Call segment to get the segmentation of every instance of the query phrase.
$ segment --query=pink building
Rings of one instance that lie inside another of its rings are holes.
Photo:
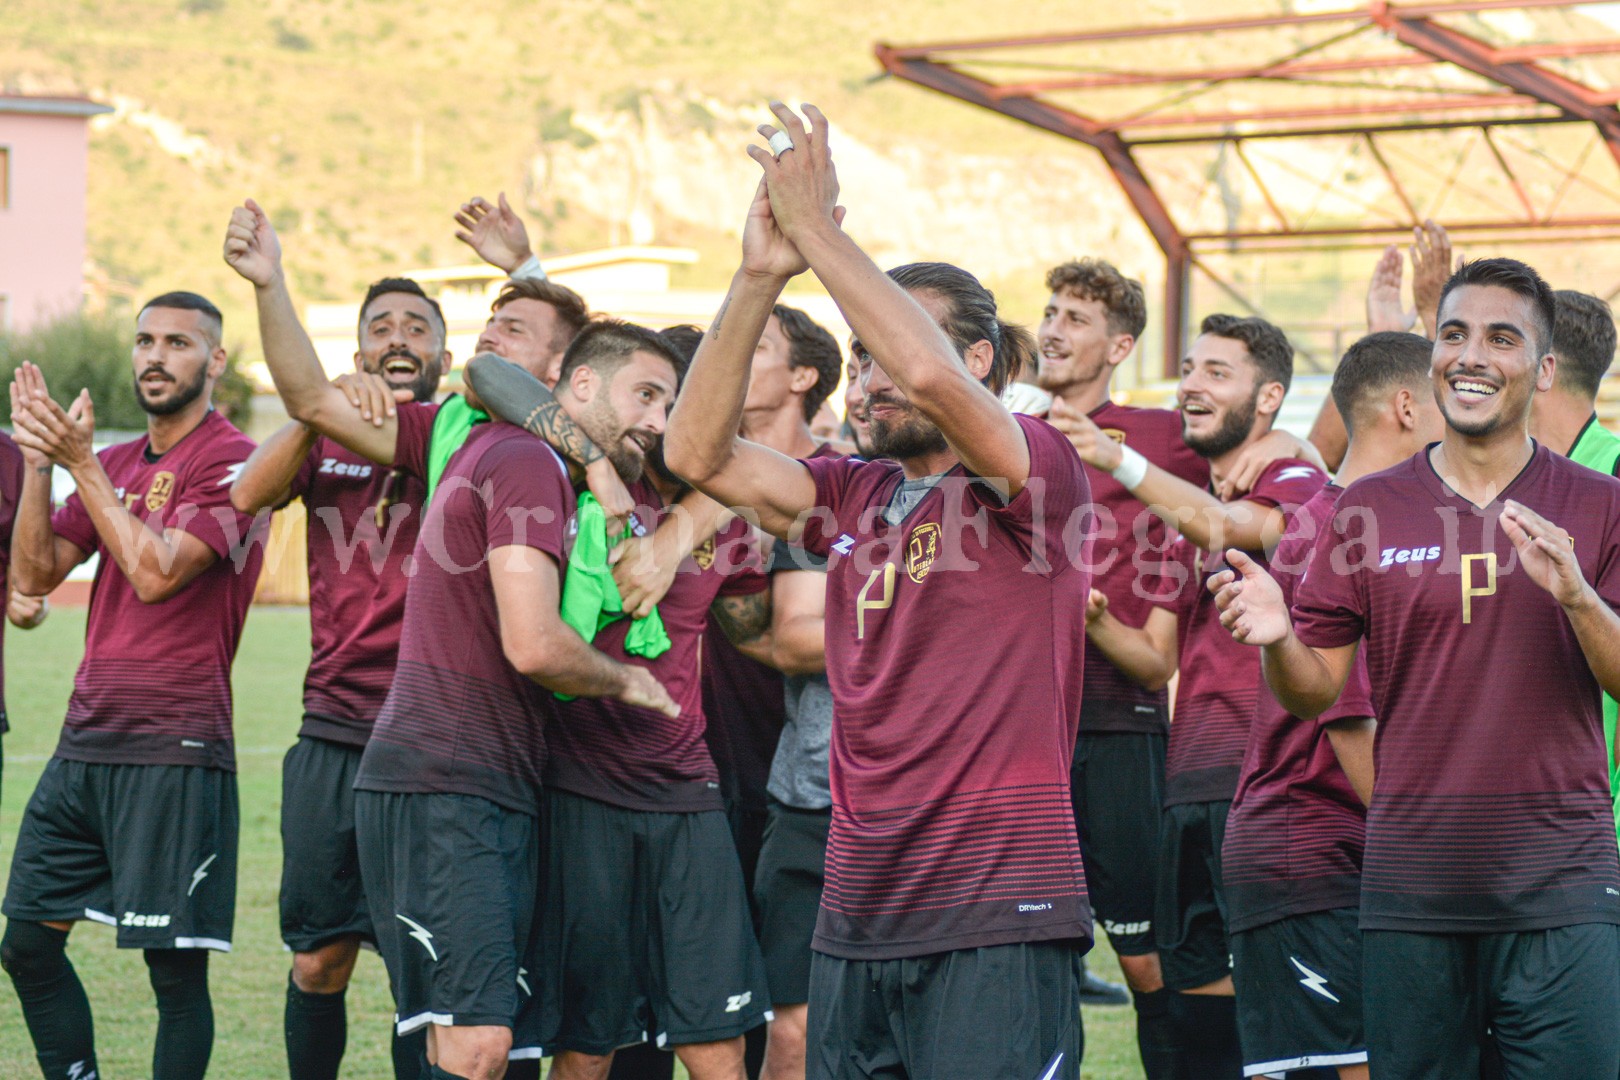
[[[114,110],[88,99],[0,94],[0,332],[24,330],[37,321],[78,309],[82,300],[85,242],[88,118]]]

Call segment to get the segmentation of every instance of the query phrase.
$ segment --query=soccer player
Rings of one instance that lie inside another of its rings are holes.
[[[1245,1076],[1271,1075],[1317,1066],[1335,1066],[1344,1080],[1368,1076],[1362,1009],[1360,932],[1357,928],[1365,807],[1372,796],[1374,715],[1364,664],[1358,662],[1338,703],[1311,722],[1289,715],[1268,693],[1259,696],[1221,854]],[[1271,560],[1271,571],[1289,597],[1309,559],[1316,537],[1328,527],[1343,485],[1398,464],[1441,436],[1444,425],[1429,382],[1430,340],[1407,332],[1370,333],[1351,346],[1335,370],[1331,394],[1350,437],[1338,476],[1304,504]]]
[[[861,456],[869,459],[876,456],[870,440],[870,425],[867,417],[864,394],[860,386],[858,363],[851,356],[846,366],[845,414],[842,435],[846,442]]]
[[[1137,1042],[1149,1080],[1169,1076],[1169,1007],[1153,939],[1155,862],[1142,854],[1157,850],[1162,801],[1165,745],[1169,729],[1168,702],[1163,683],[1151,689],[1133,680],[1088,641],[1079,736],[1070,775],[1073,806],[1092,902],[1120,962],[1137,1011]],[[1107,437],[1144,455],[1164,469],[1201,488],[1209,482],[1209,464],[1182,441],[1180,416],[1173,410],[1119,406],[1108,396],[1111,374],[1129,355],[1148,320],[1143,287],[1103,260],[1082,259],[1055,266],[1045,275],[1049,297],[1038,329],[1039,385],[1062,403],[1061,411],[1088,417]],[[1138,547],[1161,554],[1168,545],[1168,527],[1107,472],[1087,465],[1087,475],[1101,521],[1100,536],[1110,540],[1095,562],[1093,587],[1105,596],[1110,617],[1141,628],[1152,610],[1140,585]]]
[[[1183,534],[1163,558],[1171,565],[1155,585],[1142,584],[1156,609],[1139,630],[1105,613],[1090,623],[1088,633],[1105,655],[1147,687],[1161,686],[1180,667],[1176,706],[1166,752],[1164,803],[1159,839],[1154,934],[1164,984],[1172,993],[1168,1003],[1173,1057],[1182,1076],[1237,1074],[1240,1064],[1220,857],[1228,808],[1235,791],[1259,687],[1258,657],[1238,647],[1221,627],[1212,600],[1198,585],[1220,566],[1209,554],[1229,545],[1264,556],[1286,533],[1290,513],[1314,495],[1327,478],[1314,464],[1300,459],[1271,460],[1242,500],[1227,502],[1149,462],[1135,450],[1106,436],[1092,419],[1054,402],[1052,416],[1088,464],[1106,472]],[[1183,363],[1177,394],[1186,445],[1208,461],[1213,485],[1223,485],[1247,448],[1269,433],[1291,382],[1293,349],[1280,329],[1258,317],[1207,316]],[[1133,651],[1116,643],[1132,637],[1150,646]]]
[[[376,941],[361,883],[354,835],[353,782],[363,749],[392,680],[408,579],[403,568],[415,545],[427,488],[420,477],[386,469],[294,420],[257,447],[231,488],[233,505],[249,514],[302,497],[306,505],[312,658],[305,682],[304,717],[297,741],[284,760],[281,827],[283,859],[279,902],[283,942],[294,953],[284,1012],[284,1030],[291,1080],[331,1080],[338,1075],[347,1035],[345,995],[362,941]],[[387,277],[371,285],[360,309],[355,367],[379,376],[417,401],[431,403],[449,362],[442,311],[413,280]],[[396,1074],[416,1080],[425,1034],[402,1040],[395,1036]]]
[[[575,498],[568,471],[555,452],[512,424],[492,423],[477,426],[449,464],[421,528],[394,681],[356,774],[355,817],[362,868],[380,949],[389,969],[401,1032],[426,1026],[434,1078],[502,1076],[510,1059],[537,1060],[542,1040],[532,981],[546,978],[538,958],[541,786],[557,703],[547,691],[590,699],[610,697],[644,714],[676,716],[682,711],[649,669],[613,658],[584,642],[559,611]],[[601,320],[584,329],[565,354],[556,402],[601,445],[613,446],[632,482],[646,446],[660,433],[677,381],[678,361],[652,333],[626,324]],[[400,458],[420,460],[428,451],[431,424],[422,410],[399,411]]]
[[[1554,292],[1556,311],[1552,348],[1556,363],[1553,389],[1533,397],[1529,429],[1531,437],[1548,448],[1607,475],[1620,476],[1620,438],[1599,423],[1594,406],[1600,386],[1615,356],[1616,334],[1613,312],[1607,303],[1595,296],[1566,289]],[[1611,695],[1603,695],[1604,735],[1617,828],[1620,839],[1620,771],[1614,751],[1619,706]]]
[[[811,973],[807,1076],[820,1079],[884,1075],[1077,1077],[1081,1047],[1077,964],[1090,939],[1090,914],[1067,786],[1080,705],[1082,619],[1090,574],[1064,547],[1065,527],[1090,498],[1084,472],[1062,436],[1038,419],[1010,415],[997,396],[1033,349],[1029,335],[997,318],[992,296],[969,273],[943,264],[917,264],[884,274],[842,231],[825,118],[806,105],[810,128],[782,104],[771,106],[794,145],[778,156],[750,147],[764,174],[745,224],[743,261],[698,353],[666,440],[669,465],[718,501],[756,511],[765,529],[827,559],[826,651],[835,705],[830,769],[833,812]],[[892,460],[792,459],[737,436],[751,356],[785,282],[812,267],[853,328],[875,449]],[[1030,609],[1048,613],[1052,627],[1033,643],[1008,629]]]
[[[19,831],[4,903],[7,924],[0,959],[18,993],[42,1071],[49,1080],[89,1077],[97,1072],[90,1005],[64,948],[74,923],[86,919],[116,926],[118,947],[143,949],[159,1011],[152,1074],[183,1080],[203,1077],[213,1044],[213,1014],[207,979],[207,950],[229,951],[234,915],[238,826],[230,670],[261,565],[260,529],[228,503],[229,487],[254,445],[212,408],[211,393],[226,364],[220,313],[207,299],[189,292],[168,292],[149,301],[138,314],[132,356],[136,396],[149,418],[145,436],[95,453],[93,404],[85,391],[65,410],[51,400],[39,369],[24,363],[11,383],[12,420],[27,466],[13,534],[11,574],[17,590],[44,596],[92,554],[98,555],[84,650],[57,750],[41,775]],[[68,469],[78,489],[53,516],[50,487],[53,465]]]
[[[43,622],[48,613],[48,605],[44,596],[27,596],[12,589],[6,579],[10,556],[11,536],[26,469],[22,452],[9,435],[0,432],[0,598],[5,598],[7,621],[20,629],[33,629]],[[5,710],[3,694],[3,664],[0,664],[0,736],[9,730],[9,722]],[[4,624],[0,622],[0,645],[3,645]]]
[[[1211,585],[1235,639],[1262,646],[1266,679],[1279,702],[1298,718],[1313,719],[1333,705],[1362,649],[1378,709],[1375,792],[1368,816],[1361,896],[1365,1012],[1370,1060],[1379,1075],[1406,1077],[1474,1076],[1481,1032],[1492,1029],[1507,1077],[1612,1078],[1620,1069],[1620,928],[1620,868],[1601,747],[1600,692],[1620,689],[1620,482],[1564,459],[1527,436],[1531,397],[1554,386],[1554,295],[1533,269],[1513,259],[1486,259],[1463,265],[1443,291],[1430,380],[1447,425],[1441,443],[1347,488],[1295,592],[1292,617],[1276,582],[1241,552]]]
[[[681,706],[674,718],[585,698],[561,702],[547,735],[545,896],[542,923],[542,1021],[557,1080],[595,1080],[608,1075],[616,1050],[648,1040],[672,1049],[695,1080],[733,1080],[744,1075],[744,1034],[766,1020],[770,1003],[741,868],[724,810],[718,773],[705,743],[700,667],[704,630],[733,547],[747,544],[748,526],[739,520],[697,549],[657,606],[668,648],[638,652],[626,620],[609,626],[596,637],[596,646],[621,662],[645,664]],[[469,368],[469,382],[496,415],[528,416],[538,385],[482,358]],[[631,489],[641,508],[633,527],[642,531],[671,513],[683,485],[653,469]],[[656,439],[641,443],[656,458]]]

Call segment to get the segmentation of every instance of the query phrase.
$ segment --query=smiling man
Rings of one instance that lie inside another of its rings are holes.
[[[1446,425],[1443,439],[1399,465],[1348,486],[1295,594],[1292,617],[1274,580],[1242,553],[1210,584],[1235,639],[1262,646],[1266,678],[1281,705],[1305,720],[1326,712],[1341,692],[1361,643],[1378,712],[1374,794],[1368,816],[1361,899],[1368,1050],[1375,1074],[1404,1077],[1477,1076],[1480,1031],[1493,1030],[1507,1077],[1613,1078],[1620,1069],[1620,981],[1620,876],[1603,751],[1599,690],[1620,690],[1620,482],[1567,460],[1528,438],[1531,398],[1554,385],[1554,295],[1533,269],[1512,259],[1466,263],[1444,287],[1430,372]]]

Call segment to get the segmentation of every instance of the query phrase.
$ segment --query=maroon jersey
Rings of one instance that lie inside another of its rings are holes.
[[[380,466],[324,437],[317,440],[291,486],[291,496],[304,499],[308,512],[306,531],[312,652],[304,689],[304,719],[300,734],[363,747],[392,682],[405,604],[407,578],[403,569],[415,546],[426,492],[424,480],[408,472]],[[390,502],[381,529],[377,522],[377,508],[385,498]]]
[[[17,504],[23,482],[25,466],[21,451],[9,435],[0,432],[0,603],[9,602],[8,574],[11,538]],[[0,655],[0,734],[9,731],[9,725],[4,704],[3,687],[3,655]],[[3,637],[6,621],[0,612],[0,646],[3,646]]]
[[[783,674],[740,653],[712,615],[703,635],[702,698],[706,720],[705,739],[718,771],[722,794],[729,804],[751,810],[763,810],[767,805],[766,786],[773,754],[785,720]],[[770,578],[757,569],[743,569],[725,578],[718,596],[756,595],[770,589]]]
[[[147,436],[110,447],[97,454],[125,508],[155,531],[180,530],[206,543],[219,557],[174,596],[158,603],[143,603],[102,542],[77,492],[52,517],[55,534],[99,558],[88,611],[85,647],[56,754],[67,760],[103,763],[195,765],[235,770],[230,671],[261,566],[263,529],[230,505],[229,489],[255,445],[220,414],[211,410],[198,426],[162,455],[151,455]]]
[[[1297,633],[1306,644],[1327,649],[1361,641],[1378,706],[1375,797],[1368,813],[1360,921],[1363,928],[1431,932],[1513,932],[1595,922],[1620,923],[1620,875],[1603,745],[1599,689],[1562,607],[1524,571],[1499,521],[1500,501],[1480,509],[1444,487],[1424,451],[1402,464],[1349,486],[1293,600]],[[1620,482],[1537,447],[1530,461],[1502,493],[1569,531],[1582,573],[1606,604],[1620,607]]]
[[[1218,611],[1206,585],[1210,577],[1227,568],[1223,556],[1206,553],[1183,537],[1171,547],[1170,562],[1185,568],[1180,588],[1152,601],[1175,611],[1178,618],[1179,682],[1166,759],[1165,805],[1230,800],[1234,795],[1259,695],[1261,679],[1259,650],[1233,641],[1231,633],[1220,624]],[[1327,478],[1318,468],[1297,459],[1280,459],[1266,466],[1245,500],[1266,507],[1279,507],[1292,514],[1320,490]]]
[[[404,402],[399,404],[396,410],[397,426],[394,467],[414,477],[425,481],[428,474],[433,429],[442,403]]]
[[[1110,474],[1088,465],[1085,469],[1098,515],[1092,585],[1108,597],[1110,612],[1131,627],[1141,628],[1146,622],[1158,583],[1153,573],[1175,536],[1161,517],[1152,513]],[[1167,691],[1149,691],[1121,672],[1087,640],[1081,732],[1141,732],[1161,734],[1167,732]],[[1182,438],[1180,414],[1176,410],[1136,408],[1109,402],[1093,410],[1089,416],[1108,436],[1138,452],[1160,468],[1201,488],[1208,486],[1210,474],[1207,461],[1188,448]]]
[[[1065,549],[1085,526],[1089,489],[1082,466],[1065,437],[1039,419],[1018,415],[1032,460],[1029,483],[1010,503],[959,466],[944,475],[895,525],[883,513],[903,485],[898,463],[847,458],[805,461],[816,483],[818,511],[804,530],[803,547],[828,560],[826,631],[828,674],[835,704],[830,761],[832,819],[814,948],[838,957],[885,959],[1024,941],[1091,938],[1091,919],[1067,782],[1079,724],[1089,551]]]
[[[657,606],[672,647],[652,660],[628,654],[623,645],[631,620],[619,619],[598,633],[592,645],[616,661],[648,668],[681,708],[677,718],[615,700],[583,698],[558,703],[556,721],[549,731],[550,757],[545,782],[551,786],[632,810],[683,812],[723,809],[718,772],[703,735],[705,726],[700,669],[702,643],[711,605],[723,580],[721,568],[735,559],[736,546],[749,544],[749,526],[739,518],[682,562],[671,588]],[[667,511],[653,486],[645,480],[631,489],[637,503],[660,521]]]
[[[1268,692],[1260,691],[1237,789],[1229,814],[1222,852],[1222,868],[1230,931],[1238,933],[1285,917],[1358,906],[1366,811],[1340,766],[1324,728],[1333,721],[1375,716],[1364,659],[1359,656],[1338,702],[1313,723],[1289,715]],[[1303,506],[1275,551],[1269,570],[1290,603],[1318,536],[1327,527],[1342,489],[1330,482]]]
[[[576,505],[565,465],[549,447],[517,426],[495,423],[476,426],[448,466],[425,516],[413,557],[414,574],[408,591],[395,676],[361,761],[355,785],[360,790],[474,795],[521,813],[536,814],[546,751],[545,726],[554,709],[552,695],[512,666],[505,657],[487,555],[505,546],[526,546],[545,553],[558,563],[559,582],[566,573],[566,540]]]

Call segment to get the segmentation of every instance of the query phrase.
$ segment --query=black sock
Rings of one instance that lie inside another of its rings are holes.
[[[426,1057],[426,1028],[420,1028],[407,1035],[400,1035],[396,1027],[392,1038],[391,1051],[395,1080],[430,1080],[431,1068]]]
[[[291,1080],[336,1080],[346,1045],[346,991],[323,994],[309,993],[298,988],[289,975],[284,1017],[284,1032]]]
[[[450,1073],[437,1066],[430,1066],[430,1076],[431,1080],[468,1080],[468,1078],[462,1077],[457,1074]]]
[[[615,1053],[608,1080],[672,1080],[674,1073],[675,1054],[659,1048],[654,1043],[647,1041],[622,1048]]]
[[[1161,987],[1158,991],[1146,992],[1131,991],[1137,1016],[1137,1042],[1146,1080],[1174,1080],[1175,1068],[1175,1050],[1174,1029],[1170,1011],[1171,991]]]
[[[540,1080],[541,1061],[537,1058],[509,1060],[504,1080]]]
[[[1242,1057],[1237,1032],[1235,998],[1230,996],[1201,994],[1170,993],[1169,1012],[1176,1048],[1177,1076],[1183,1080],[1235,1080],[1242,1075]]]
[[[153,1058],[153,1075],[167,1080],[202,1080],[206,1073],[214,1037],[214,1018],[207,977],[208,953],[201,949],[148,949],[144,951],[151,984],[157,999],[158,1025]]]
[[[8,973],[16,990],[45,1080],[67,1080],[71,1077],[85,1077],[98,1071],[95,1056],[92,1018],[87,997],[65,950],[68,933],[33,921],[9,920],[0,947],[0,966]]]

